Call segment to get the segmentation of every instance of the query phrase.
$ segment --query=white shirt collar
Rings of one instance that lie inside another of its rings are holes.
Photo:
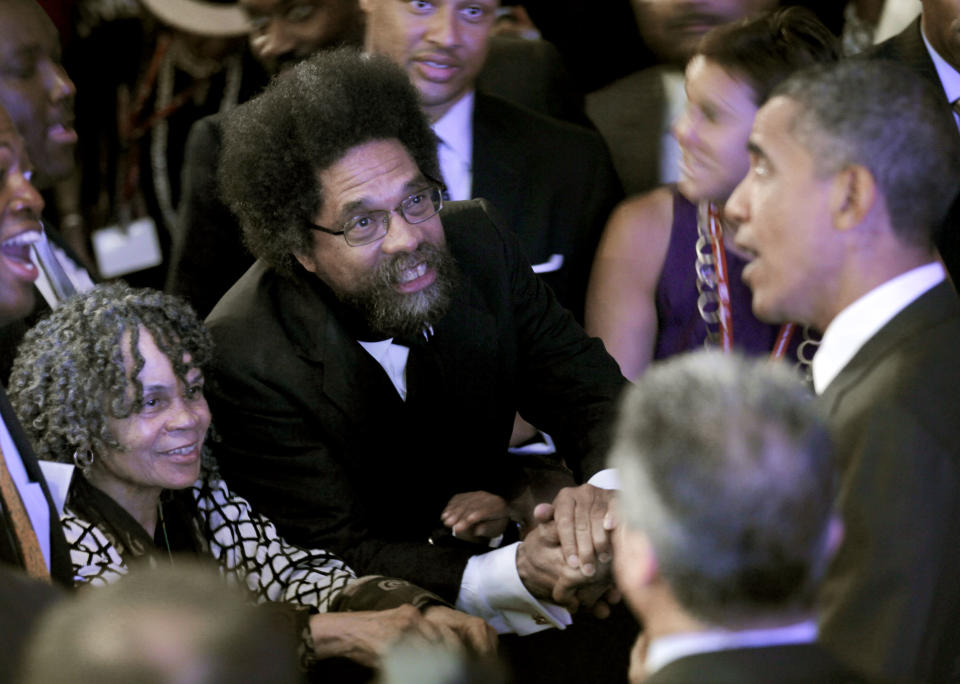
[[[812,373],[815,393],[821,394],[867,341],[901,311],[923,294],[944,280],[945,272],[940,262],[932,262],[902,274],[873,289],[842,310],[827,327],[818,350],[812,361]]]
[[[793,644],[812,643],[817,638],[817,628],[814,621],[809,620],[784,627],[766,629],[735,631],[713,630],[669,635],[652,640],[648,647],[645,663],[646,674],[649,676],[674,661],[684,657],[700,653],[734,649]]]
[[[921,29],[921,35],[925,46],[933,62],[948,102],[952,103],[960,97],[960,73],[939,54],[928,41]],[[956,120],[960,121],[960,117]]]

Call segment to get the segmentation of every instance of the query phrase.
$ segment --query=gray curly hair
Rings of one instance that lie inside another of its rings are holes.
[[[160,349],[171,362],[177,377],[186,384],[186,375],[193,368],[203,368],[211,358],[213,346],[210,336],[190,306],[181,299],[149,289],[135,289],[119,283],[100,286],[66,301],[30,330],[19,347],[9,381],[9,395],[14,408],[38,456],[43,459],[70,462],[75,451],[98,453],[122,448],[108,428],[107,417],[125,418],[142,410],[142,386],[137,377],[145,364],[138,347],[141,326],[148,331]],[[124,363],[124,333],[130,333],[127,341],[129,357],[135,363],[128,373]]]

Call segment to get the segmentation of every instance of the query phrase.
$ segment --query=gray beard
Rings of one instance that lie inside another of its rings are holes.
[[[382,262],[353,292],[337,294],[341,301],[355,309],[362,317],[371,331],[387,337],[412,337],[420,334],[445,315],[449,308],[453,293],[459,281],[459,271],[455,261],[446,248],[423,242],[414,252],[395,255],[389,260]],[[421,261],[436,272],[436,278],[431,285],[415,293],[400,293],[393,288],[402,273]]]

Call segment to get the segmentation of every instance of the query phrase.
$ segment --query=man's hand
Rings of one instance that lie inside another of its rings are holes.
[[[485,491],[475,491],[453,495],[441,515],[441,520],[445,526],[451,528],[456,538],[470,542],[481,543],[498,536],[503,533],[509,520],[509,509],[507,503],[503,498]]]
[[[561,489],[554,500],[552,508],[553,517],[556,522],[559,541],[566,564],[571,568],[578,569],[586,577],[592,577],[598,570],[597,562],[606,566],[612,558],[611,532],[615,526],[615,520],[609,504],[615,495],[615,491],[595,487],[589,484]],[[536,518],[542,517],[535,512]]]
[[[480,654],[495,653],[497,640],[495,631],[481,619],[443,606],[430,606],[422,613],[414,606],[408,604],[387,610],[315,614],[310,617],[310,627],[316,655],[321,658],[337,656],[349,658],[369,667],[376,668],[391,645],[401,638],[408,642],[438,644],[456,650],[468,648]]]
[[[495,655],[498,641],[496,631],[482,619],[444,606],[435,605],[426,608],[423,613],[424,620],[437,627],[449,630],[457,637],[458,642],[478,655]]]
[[[410,604],[383,611],[364,611],[316,614],[310,617],[310,628],[316,654],[320,658],[339,656],[349,658],[369,667],[378,667],[382,656],[395,641],[404,635],[420,633],[419,625],[423,620],[419,610]],[[438,637],[434,632],[423,636],[433,641]]]
[[[607,598],[615,598],[611,592],[611,575],[609,563],[601,565],[601,571],[587,578],[579,569],[571,568],[565,560],[560,543],[557,523],[548,519],[552,513],[552,506],[545,504],[537,507],[534,514],[540,522],[525,538],[518,548],[516,561],[518,573],[525,586],[535,597],[551,601],[574,612],[581,606],[594,607]],[[608,611],[603,605],[596,610],[598,616],[605,617]]]

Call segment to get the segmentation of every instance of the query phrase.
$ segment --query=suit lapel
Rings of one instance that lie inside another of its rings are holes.
[[[866,342],[825,390],[822,396],[822,402],[830,416],[836,411],[845,394],[860,383],[863,378],[886,356],[903,343],[922,335],[923,331],[946,319],[960,315],[960,308],[956,293],[948,282],[944,281],[922,295],[900,312]]]
[[[362,422],[367,419],[371,397],[384,397],[387,402],[399,401],[399,396],[381,366],[351,337],[332,312],[326,300],[333,293],[322,293],[323,284],[311,274],[304,272],[291,279],[284,278],[279,285],[282,290],[277,299],[285,303],[279,310],[283,328],[300,356],[317,369],[317,380],[326,399],[336,405],[350,420]]]
[[[922,74],[942,92],[943,89],[936,68],[922,39],[920,21],[918,17],[909,27],[894,38],[893,42],[897,56],[906,66]]]
[[[521,199],[521,193],[515,191],[520,188],[523,150],[522,144],[512,144],[516,134],[497,111],[496,103],[490,96],[476,92],[473,120],[472,198],[484,198],[490,200],[502,216],[518,215],[518,209],[513,205]]]

